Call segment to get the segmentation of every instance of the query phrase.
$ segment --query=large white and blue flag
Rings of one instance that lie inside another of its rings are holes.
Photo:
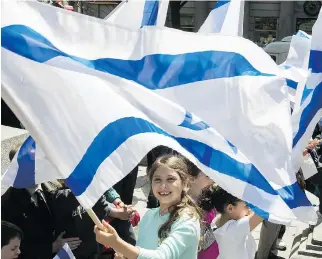
[[[293,124],[293,161],[298,161],[296,158],[300,157],[310,138],[316,125],[322,117],[322,41],[322,11],[320,11],[318,18],[312,29],[312,33],[311,46],[309,54],[308,66],[310,74],[305,84],[297,90],[297,98],[298,106],[294,111],[292,120]]]
[[[76,258],[73,253],[68,244],[66,242],[64,245],[59,251],[53,259],[76,259]]]
[[[10,1],[3,4],[1,37],[2,53],[2,94],[5,101],[25,126],[51,162],[85,208],[91,208],[103,193],[130,172],[153,147],[160,145],[169,146],[186,156],[227,191],[253,205],[258,214],[271,221],[285,223],[296,218],[305,222],[317,220],[315,211],[297,183],[291,158],[292,150],[292,129],[287,87],[280,75],[280,69],[263,50],[250,41],[239,37],[210,34],[206,35],[184,32],[168,28],[145,27],[140,30],[131,30],[107,24],[102,20],[73,13],[35,2],[20,2]],[[183,42],[186,44],[173,44],[173,42]]]
[[[297,98],[301,98],[297,92],[298,85],[303,85],[305,84],[309,74],[308,66],[311,43],[311,36],[306,33],[302,31],[298,31],[297,34],[292,36],[292,38],[287,58],[284,63],[280,65],[281,69],[284,70],[284,77],[286,78],[289,89],[289,96],[295,110],[299,109],[298,104],[300,104],[300,100],[297,100]]]
[[[161,27],[165,25],[169,3],[169,0],[144,0],[140,1],[134,0],[128,0],[122,2],[108,15],[103,19],[107,22],[123,27],[135,30],[144,26],[159,26]]]
[[[243,36],[244,7],[244,1],[238,0],[218,0],[214,5],[214,7],[203,24],[199,30],[200,33],[218,33],[235,36]]]

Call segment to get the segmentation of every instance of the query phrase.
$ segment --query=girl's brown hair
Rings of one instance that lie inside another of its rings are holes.
[[[182,182],[183,190],[181,195],[181,199],[179,203],[172,206],[169,210],[170,214],[169,218],[160,228],[158,232],[158,236],[161,240],[166,239],[171,229],[173,223],[182,215],[183,211],[188,213],[190,217],[191,216],[200,219],[202,215],[201,210],[196,205],[187,193],[190,183],[189,168],[184,158],[180,156],[172,155],[166,155],[157,159],[151,167],[148,173],[151,184],[152,184],[152,179],[155,172],[160,166],[165,166],[174,171],[178,174]]]

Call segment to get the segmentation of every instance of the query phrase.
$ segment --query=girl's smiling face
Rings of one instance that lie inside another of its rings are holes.
[[[182,193],[184,188],[182,181],[179,174],[174,170],[164,165],[158,167],[154,173],[152,179],[152,187],[153,193],[160,203],[160,209],[162,210],[168,208],[177,203],[180,202]]]

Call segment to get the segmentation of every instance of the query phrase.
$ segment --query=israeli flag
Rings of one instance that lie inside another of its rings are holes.
[[[297,34],[292,36],[292,40],[291,41],[288,55],[286,61],[282,64],[280,65],[287,67],[291,67],[300,68],[306,70],[308,69],[309,57],[310,50],[311,44],[311,40],[312,36],[302,31],[298,31]]]
[[[297,219],[307,222],[316,220],[316,215],[313,207],[297,184],[291,157],[292,151],[292,129],[287,87],[285,81],[280,75],[280,69],[263,50],[244,38],[211,34],[205,35],[180,31],[168,28],[145,27],[134,31],[110,25],[99,19],[68,12],[35,2],[22,2],[8,1],[3,6],[1,37],[2,51],[2,93],[5,101],[25,126],[51,162],[85,208],[91,208],[103,193],[130,172],[152,148],[162,145],[175,149],[188,158],[227,191],[251,204],[259,215],[271,221],[285,223]],[[186,44],[173,44],[173,42],[183,42]]]
[[[48,160],[46,156],[42,150],[35,142],[33,138],[30,135],[23,143],[16,154],[6,172],[2,177],[2,183],[6,185],[12,186],[16,188],[25,188],[37,184],[58,179],[61,177],[56,167]]]
[[[299,157],[300,157],[308,142],[316,125],[322,117],[322,41],[322,11],[321,10],[318,18],[312,29],[312,35],[308,66],[310,74],[305,84],[296,93],[301,101],[296,110],[294,111],[292,120],[293,124],[293,161],[300,161]]]
[[[286,81],[287,87],[288,85],[289,99],[291,103],[293,111],[294,110],[296,105],[295,103],[298,103],[297,98],[297,92],[298,86],[302,84],[304,85],[307,80],[309,75],[309,71],[308,69],[304,69],[294,66],[286,65],[282,65],[282,64],[278,66],[280,66],[282,70],[282,74]]]
[[[298,105],[301,101],[296,99],[301,97],[296,95],[298,85],[304,85],[306,82],[309,75],[308,65],[311,43],[311,36],[302,31],[298,31],[296,35],[293,35],[291,41],[288,55],[286,60],[280,66],[283,71],[285,77],[287,81],[287,84],[289,88],[289,92],[290,100],[292,102],[294,110],[298,109]]]
[[[199,33],[218,33],[235,36],[243,36],[244,7],[244,1],[236,0],[218,0],[215,4],[213,9],[208,16],[206,20],[203,24],[199,30]]]
[[[134,0],[128,0],[121,3],[107,16],[104,19],[106,22],[123,27],[135,30],[144,26],[164,26],[165,24],[169,3],[169,0],[144,0],[140,1]]]
[[[68,244],[66,243],[60,250],[53,259],[76,259],[76,258],[73,254]]]

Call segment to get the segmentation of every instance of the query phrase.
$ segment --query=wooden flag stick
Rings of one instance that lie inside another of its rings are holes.
[[[86,211],[93,221],[99,228],[103,230],[104,228],[105,230],[105,228],[102,223],[99,219],[95,213],[92,209],[87,209]]]

